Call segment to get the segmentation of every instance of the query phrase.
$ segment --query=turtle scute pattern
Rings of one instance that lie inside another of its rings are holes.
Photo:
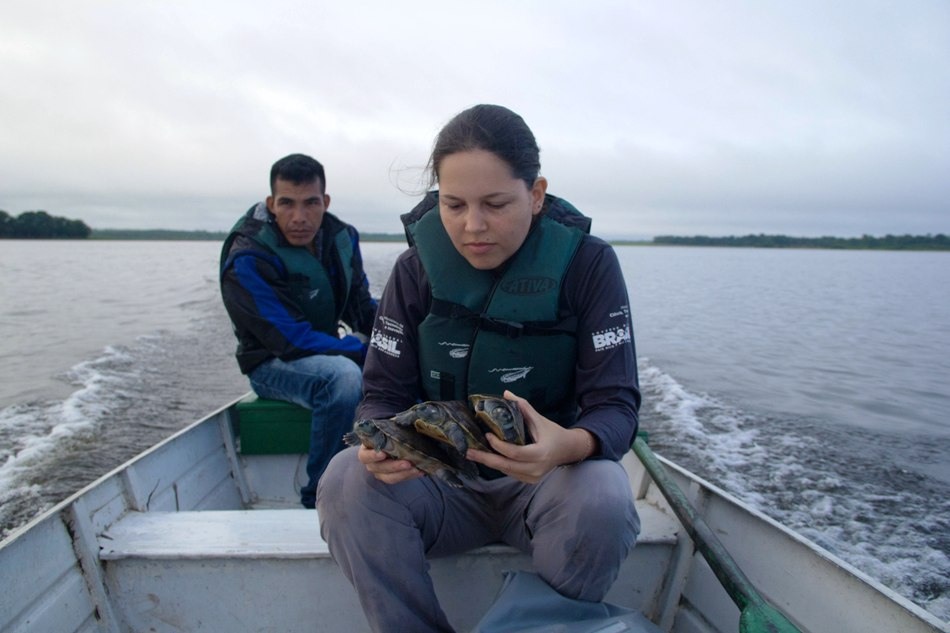
[[[484,437],[485,433],[492,433],[504,441],[522,445],[529,441],[525,428],[523,417],[516,403],[497,396],[482,394],[472,394],[467,401],[424,401],[390,418],[357,420],[352,431],[343,437],[348,445],[362,445],[385,453],[397,459],[406,459],[427,474],[438,477],[454,487],[463,487],[463,479],[477,477],[476,465],[464,457],[468,448],[492,451]]]
[[[462,477],[473,478],[478,474],[474,463],[467,460],[461,455],[429,437],[397,424],[391,419],[362,419],[355,422],[352,432],[345,434],[343,438],[345,443],[352,446],[361,444],[369,448],[381,451],[397,459],[406,459],[427,474],[437,477],[454,487],[463,487]]]

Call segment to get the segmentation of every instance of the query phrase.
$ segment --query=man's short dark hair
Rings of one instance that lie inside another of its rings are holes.
[[[302,154],[291,154],[279,160],[273,164],[270,174],[270,185],[271,195],[274,194],[276,182],[279,179],[288,181],[296,185],[309,184],[319,177],[321,193],[325,195],[326,187],[325,171],[321,163],[309,156]]]

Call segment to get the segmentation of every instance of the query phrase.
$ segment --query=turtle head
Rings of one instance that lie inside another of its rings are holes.
[[[363,436],[370,436],[377,431],[377,427],[375,423],[372,419],[365,418],[363,419],[359,419],[354,422],[353,431],[357,434]]]
[[[353,427],[353,431],[348,436],[352,436],[358,440],[350,445],[355,445],[359,443],[369,448],[373,448],[377,450],[381,450],[384,439],[375,420],[366,418],[355,420]],[[345,442],[347,436],[344,436]]]

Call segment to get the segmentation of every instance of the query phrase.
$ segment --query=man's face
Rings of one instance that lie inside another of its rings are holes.
[[[289,243],[295,246],[303,246],[312,247],[313,241],[322,223],[323,217],[330,204],[330,197],[321,191],[322,184],[318,177],[309,183],[298,184],[278,178],[275,183],[273,195],[269,196],[266,201],[267,207],[275,217],[279,229]]]

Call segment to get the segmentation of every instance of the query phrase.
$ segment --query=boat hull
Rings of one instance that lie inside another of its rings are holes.
[[[155,631],[366,631],[367,627],[353,590],[333,562],[320,536],[318,514],[297,507],[297,489],[303,474],[304,455],[241,455],[235,402],[178,433],[74,495],[11,535],[0,547],[0,633],[19,631],[96,632]],[[805,632],[917,632],[948,631],[942,622],[801,537],[671,463],[660,460],[761,593]],[[664,630],[679,633],[735,633],[740,614],[688,537],[645,470],[631,452],[624,460],[644,526],[640,539],[606,600],[638,610]],[[479,620],[501,586],[504,571],[531,568],[528,557],[500,544],[430,563],[435,586],[448,616],[458,630],[467,630]]]

